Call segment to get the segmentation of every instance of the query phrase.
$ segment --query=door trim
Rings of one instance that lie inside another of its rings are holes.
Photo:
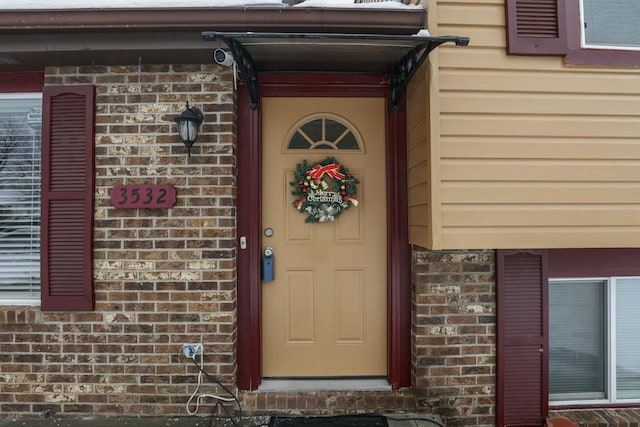
[[[403,98],[398,111],[390,111],[390,86],[388,76],[381,75],[343,74],[295,74],[276,73],[260,75],[260,96],[332,96],[385,97],[387,128],[387,220],[388,294],[387,303],[388,333],[388,366],[387,379],[395,390],[411,385],[411,294],[410,265],[411,253],[408,242],[407,169],[406,138],[406,112]],[[237,387],[242,390],[256,390],[262,381],[261,362],[261,280],[260,275],[261,245],[261,147],[260,106],[255,109],[250,109],[248,88],[241,81],[238,86],[237,107],[237,296]],[[246,238],[246,249],[240,249],[240,237]]]

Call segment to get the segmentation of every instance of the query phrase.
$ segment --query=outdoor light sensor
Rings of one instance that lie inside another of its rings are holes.
[[[189,158],[191,153],[191,148],[198,136],[198,129],[203,120],[203,113],[197,108],[190,108],[188,102],[186,102],[186,110],[184,111],[173,119],[178,125],[178,133],[181,139],[187,148]]]
[[[222,49],[216,49],[214,52],[214,58],[215,62],[221,65],[229,66],[233,64],[234,60],[233,55],[229,52]]]

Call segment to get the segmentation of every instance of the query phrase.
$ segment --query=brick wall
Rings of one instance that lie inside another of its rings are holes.
[[[438,414],[447,421],[447,426],[495,426],[495,257],[493,251],[426,251],[413,248],[413,287],[414,291],[413,334],[413,368],[416,393],[416,403],[418,410]]]
[[[184,342],[204,342],[206,369],[229,385],[235,381],[235,269],[234,100],[230,68],[214,66],[132,66],[47,68],[45,79],[47,85],[93,84],[97,91],[95,244],[94,257],[96,312],[78,313],[40,313],[37,308],[2,307],[0,337],[0,415],[5,416],[37,416],[48,410],[60,415],[128,415],[185,414],[185,402],[193,390],[196,368],[182,356],[181,347]],[[169,183],[177,189],[178,199],[174,208],[157,210],[115,209],[109,204],[110,189],[116,184]],[[184,110],[186,100],[203,111],[205,119],[190,159],[177,135],[172,118]]]
[[[413,282],[413,314],[412,337],[413,389],[390,392],[365,393],[361,392],[315,393],[254,392],[241,394],[244,407],[256,412],[312,413],[324,414],[350,412],[412,412],[438,414],[445,420],[447,426],[495,426],[495,251],[427,251],[414,247],[412,260]]]
[[[328,391],[314,392],[256,391],[239,393],[242,409],[248,413],[257,414],[324,415],[337,415],[359,413],[402,413],[415,411],[415,397],[413,389],[404,389],[397,391]]]
[[[60,416],[106,416],[185,415],[186,401],[193,390],[197,370],[181,355],[182,342],[203,342],[206,370],[234,389],[236,369],[235,216],[234,100],[230,68],[213,65],[147,65],[133,66],[47,68],[45,81],[49,85],[95,84],[97,90],[95,252],[96,311],[43,313],[33,307],[0,307],[0,417],[30,417],[45,414]],[[246,392],[239,394],[245,413],[329,414],[333,413],[414,411],[436,413],[446,418],[449,425],[494,425],[495,383],[494,255],[492,251],[431,252],[413,248],[413,360],[414,388],[401,391],[320,393]],[[130,183],[172,183],[179,197],[174,208],[155,210],[113,209],[108,198],[113,185]],[[184,110],[186,100],[203,111],[205,119],[190,159],[178,137],[172,118]],[[202,391],[217,391],[206,383]]]

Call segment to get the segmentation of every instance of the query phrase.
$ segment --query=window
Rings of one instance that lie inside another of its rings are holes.
[[[640,312],[638,308],[640,304],[640,278],[628,277],[611,277],[599,279],[579,280],[566,279],[549,281],[549,397],[551,402],[559,404],[606,403],[640,402],[640,360],[637,356],[640,351]]]
[[[346,124],[339,118],[331,116],[323,116],[318,118],[306,119],[302,122],[294,126],[293,134],[288,137],[287,149],[292,150],[361,150],[361,145],[353,127]]]
[[[562,55],[566,64],[624,66],[640,66],[640,33],[636,31],[636,23],[640,15],[640,2],[633,0],[505,0],[507,23],[507,37],[508,53],[514,55]]]
[[[550,354],[549,365],[549,385],[550,401],[567,400],[605,399],[605,335],[604,331],[605,319],[605,282],[597,280],[589,281],[549,282],[549,350]]]
[[[95,87],[82,85],[60,86],[44,86],[44,74],[40,72],[0,73],[0,304],[39,304],[42,311],[85,311],[94,309],[93,277],[92,273],[93,201],[95,182],[94,155]]]
[[[640,49],[640,34],[637,30],[637,22],[640,17],[640,3],[636,0],[581,0],[582,47],[617,49]]]
[[[22,94],[0,94],[0,301],[7,301],[11,303],[40,303],[40,202],[41,154],[42,95],[38,93],[24,93]]]
[[[640,309],[640,248],[608,248],[598,249],[496,250],[496,314],[497,330],[496,353],[497,360],[496,415],[498,425],[543,425],[548,412],[549,399],[555,406],[596,408],[611,404],[620,406],[640,403]]]

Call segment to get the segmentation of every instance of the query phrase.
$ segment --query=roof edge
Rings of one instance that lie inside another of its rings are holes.
[[[178,30],[201,29],[220,31],[267,31],[334,32],[395,34],[412,34],[426,26],[426,10],[418,8],[400,9],[356,8],[283,8],[279,7],[227,8],[204,8],[199,7],[186,9],[164,8],[140,9],[97,9],[3,10],[0,25],[0,33],[76,31],[81,32],[101,30],[138,30],[167,29]]]

